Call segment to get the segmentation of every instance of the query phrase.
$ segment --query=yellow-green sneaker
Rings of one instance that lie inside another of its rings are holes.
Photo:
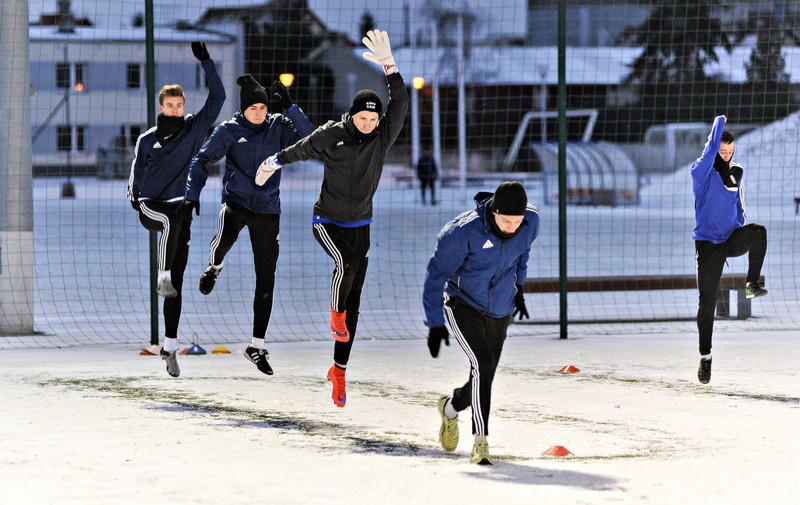
[[[756,283],[747,283],[745,290],[745,297],[748,299],[759,297],[766,295],[768,291],[760,286]]]
[[[459,439],[458,418],[452,419],[448,418],[444,412],[445,405],[450,398],[447,396],[443,396],[438,400],[437,408],[442,420],[442,422],[439,433],[439,439],[442,446],[445,451],[451,452],[455,450],[458,444]]]
[[[489,453],[488,442],[484,440],[480,441],[476,441],[473,447],[471,454],[470,462],[482,465],[489,465],[493,464],[493,460]]]

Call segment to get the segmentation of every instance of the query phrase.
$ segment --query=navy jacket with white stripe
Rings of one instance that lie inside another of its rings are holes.
[[[128,200],[153,201],[165,203],[179,203],[183,200],[185,187],[191,160],[201,147],[208,131],[217,119],[226,98],[223,84],[212,59],[200,63],[207,76],[209,93],[204,105],[196,115],[188,114],[185,118],[185,125],[173,140],[163,147],[156,139],[156,127],[151,128],[139,136],[136,143],[128,187]]]
[[[265,122],[260,125],[255,125],[247,120],[240,111],[236,112],[233,118],[219,125],[192,161],[188,179],[185,186],[185,199],[198,202],[200,193],[205,184],[208,176],[207,164],[225,157],[225,172],[223,178],[222,203],[234,203],[246,208],[253,212],[267,214],[280,214],[280,191],[279,187],[283,170],[278,170],[261,186],[255,185],[255,177],[259,166],[266,158],[293,144],[310,134],[314,129],[305,113],[294,103],[285,114],[268,114]]]
[[[517,284],[522,284],[527,276],[527,265],[531,246],[539,231],[539,217],[537,208],[529,204],[517,233],[509,239],[501,239],[492,231],[488,215],[492,194],[483,192],[476,195],[476,208],[460,215],[445,225],[439,234],[436,247],[428,264],[423,296],[423,304],[426,316],[425,325],[430,328],[444,326],[444,293],[459,298],[482,314],[497,318],[506,317],[513,312]]]

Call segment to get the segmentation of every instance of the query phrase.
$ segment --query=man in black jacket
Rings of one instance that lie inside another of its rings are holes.
[[[363,57],[382,66],[387,77],[390,98],[385,111],[379,95],[371,90],[361,90],[355,94],[350,110],[337,122],[330,121],[305,138],[266,160],[259,170],[259,178],[267,178],[284,164],[316,157],[324,161],[324,172],[320,196],[315,204],[312,222],[314,237],[335,263],[331,284],[330,331],[334,340],[334,362],[328,371],[328,378],[333,384],[332,399],[339,408],[346,404],[345,372],[357,326],[361,295],[367,269],[370,243],[370,226],[373,210],[372,202],[382,173],[386,154],[397,138],[403,126],[409,103],[408,93],[394,61],[387,32],[372,30],[361,40],[371,52],[364,52]]]

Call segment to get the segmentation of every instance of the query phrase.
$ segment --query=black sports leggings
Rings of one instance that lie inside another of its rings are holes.
[[[701,356],[711,352],[713,328],[717,294],[723,269],[727,258],[741,256],[749,252],[749,266],[747,276],[747,282],[757,282],[761,274],[761,269],[765,258],[767,245],[767,233],[764,226],[757,224],[749,224],[735,230],[727,240],[720,244],[715,244],[705,241],[696,241],[697,282],[699,291],[699,303],[697,315],[697,323],[699,334],[699,349]]]
[[[334,362],[343,368],[347,365],[357,329],[362,291],[368,266],[370,242],[370,225],[353,228],[346,228],[327,223],[323,224],[313,224],[313,235],[317,241],[334,261],[335,265],[332,275],[331,288],[331,307],[338,312],[347,310],[345,323],[351,338],[346,342],[334,342]]]
[[[253,254],[256,283],[253,304],[253,338],[265,338],[272,312],[276,269],[279,253],[279,237],[280,215],[256,213],[235,204],[225,203],[221,208],[218,218],[217,232],[210,245],[210,262],[217,266],[221,265],[225,256],[235,243],[242,228],[247,225]]]

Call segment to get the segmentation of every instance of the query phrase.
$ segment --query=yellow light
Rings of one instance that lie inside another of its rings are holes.
[[[79,82],[75,84],[74,89],[77,92],[82,92],[84,88],[84,86],[82,82]]]
[[[418,90],[423,88],[424,87],[425,81],[423,77],[418,76],[413,78],[412,83],[413,87]]]
[[[283,73],[279,75],[279,79],[282,84],[287,87],[291,87],[293,83],[295,78],[294,74],[288,73]]]

